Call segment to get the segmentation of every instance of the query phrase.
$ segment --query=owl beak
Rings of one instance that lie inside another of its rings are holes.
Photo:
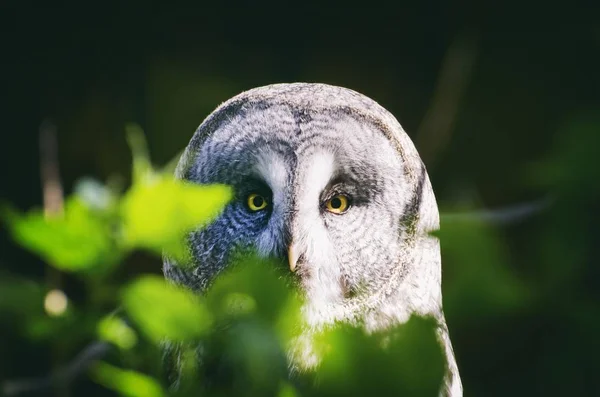
[[[295,248],[293,243],[289,245],[288,250],[288,257],[289,267],[291,271],[291,272],[295,272],[298,259],[297,249]]]

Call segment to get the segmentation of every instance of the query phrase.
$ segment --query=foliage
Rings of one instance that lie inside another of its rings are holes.
[[[202,335],[210,326],[212,321],[211,314],[200,300],[191,292],[182,288],[167,284],[165,280],[157,276],[142,276],[124,289],[122,302],[126,311],[134,322],[143,330],[150,339],[158,343],[164,339],[179,341],[189,340]]]
[[[339,326],[315,335],[312,341],[322,357],[318,376],[310,372],[289,372],[286,351],[299,335],[301,298],[283,264],[242,255],[204,296],[195,295],[154,275],[142,275],[124,283],[113,278],[123,260],[134,251],[143,250],[152,255],[166,254],[180,258],[188,255],[182,237],[191,230],[209,224],[232,198],[227,186],[196,186],[179,181],[151,167],[142,135],[138,128],[129,126],[128,137],[134,154],[132,186],[122,193],[108,185],[86,181],[66,200],[63,213],[49,216],[36,209],[23,214],[5,204],[1,215],[15,241],[34,253],[56,269],[84,280],[87,299],[77,306],[69,299],[64,309],[53,316],[43,304],[51,285],[0,274],[0,316],[20,329],[30,345],[59,343],[66,352],[60,361],[65,364],[83,345],[99,338],[116,347],[110,355],[92,365],[87,376],[103,387],[102,395],[117,393],[124,396],[291,396],[437,395],[445,369],[433,319],[414,317],[407,323],[382,334],[367,335],[360,327]],[[582,168],[595,175],[587,166],[595,155],[590,148],[580,148],[582,142],[590,142],[599,123],[579,120],[568,125],[562,141],[546,162],[531,168],[535,179],[558,193],[557,210],[547,221],[546,233],[535,239],[530,250],[539,262],[528,274],[511,266],[511,249],[501,231],[482,221],[451,221],[442,216],[442,229],[435,233],[441,238],[444,257],[444,301],[451,334],[456,330],[493,329],[506,318],[524,316],[549,302],[555,303],[557,317],[571,324],[586,326],[591,336],[599,323],[589,314],[597,311],[597,303],[570,290],[570,280],[581,276],[588,249],[582,236],[586,221],[584,207],[598,198],[597,189],[586,189],[590,179],[581,177]],[[483,357],[478,365],[491,372],[501,356]],[[572,312],[560,304],[559,296],[581,309]],[[552,373],[552,359],[547,359],[539,369]],[[475,370],[467,363],[461,369],[465,373]],[[581,207],[568,205],[567,198]],[[550,336],[546,343],[558,343]],[[123,309],[106,314],[117,306]]]
[[[387,334],[367,335],[359,328],[345,326],[315,334],[312,343],[321,350],[322,362],[318,380],[311,372],[289,374],[286,352],[301,330],[301,297],[281,263],[241,253],[204,296],[199,296],[156,275],[142,275],[127,283],[113,286],[110,276],[130,251],[142,249],[157,255],[163,253],[186,261],[185,235],[191,230],[205,226],[219,213],[231,198],[230,187],[189,185],[151,167],[141,130],[134,126],[128,126],[128,139],[134,155],[132,186],[124,193],[96,182],[84,181],[66,201],[63,213],[49,216],[36,209],[23,215],[6,206],[4,218],[15,240],[59,270],[73,273],[89,280],[90,296],[104,296],[99,302],[89,302],[89,307],[59,307],[52,319],[43,313],[25,312],[30,329],[35,321],[43,323],[47,339],[77,323],[86,324],[79,329],[79,338],[99,338],[117,347],[117,353],[92,366],[89,373],[92,380],[123,396],[210,395],[284,396],[363,395],[373,388],[383,395],[404,391],[412,395],[437,395],[444,370],[442,353],[436,338],[434,321],[416,318]],[[108,304],[117,305],[123,309],[105,316],[101,311]],[[98,292],[109,287],[113,292],[109,297]],[[169,387],[174,379],[178,388]]]
[[[117,391],[124,396],[133,397],[161,397],[165,395],[164,391],[158,382],[152,378],[134,371],[120,369],[108,364],[100,362],[96,365],[92,372],[94,378],[100,383],[111,389]]]
[[[92,208],[78,197],[73,197],[66,201],[64,213],[53,217],[46,217],[41,210],[35,210],[23,216],[7,208],[5,217],[8,221],[14,238],[22,245],[37,253],[47,261],[62,270],[71,271],[79,271],[96,267],[113,265],[119,258],[114,246],[115,242],[111,239],[108,219],[110,215],[107,211],[103,213]]]

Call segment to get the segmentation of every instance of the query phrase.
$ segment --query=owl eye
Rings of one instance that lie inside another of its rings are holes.
[[[262,210],[266,208],[268,204],[266,199],[261,195],[259,194],[253,193],[248,196],[247,201],[247,205],[250,210],[254,212]]]
[[[330,212],[336,214],[342,214],[348,209],[349,205],[349,201],[348,197],[342,194],[338,194],[328,200],[325,204],[326,209]]]

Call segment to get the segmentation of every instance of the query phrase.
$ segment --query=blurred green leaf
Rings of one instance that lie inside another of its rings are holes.
[[[150,162],[146,142],[141,128],[133,123],[126,126],[127,138],[133,154],[133,184],[121,201],[121,213],[123,221],[123,242],[130,248],[144,248],[159,254],[165,253],[182,263],[188,263],[188,252],[185,242],[185,235],[194,229],[204,226],[215,218],[231,198],[232,194],[230,187],[222,185],[203,186],[175,179],[171,174],[154,172]]]
[[[165,174],[172,175],[174,175],[176,171],[177,167],[182,155],[185,153],[185,150],[180,150],[167,164],[162,167],[161,172]]]
[[[301,319],[300,309],[302,302],[302,298],[282,261],[262,258],[251,252],[241,252],[232,260],[231,269],[220,276],[211,287],[207,294],[207,302],[210,306],[212,312],[223,318],[229,318],[247,315],[253,315],[273,327],[280,337],[285,340],[298,332]]]
[[[127,140],[132,152],[133,172],[133,183],[138,183],[151,176],[153,172],[147,147],[146,139],[145,139],[143,131],[140,126],[134,123],[130,123],[125,126]]]
[[[299,395],[294,387],[290,384],[286,382],[282,382],[279,392],[278,397],[298,397]]]
[[[136,345],[137,341],[137,336],[134,330],[126,324],[124,320],[114,315],[103,318],[98,325],[98,336],[102,339],[112,343],[122,349],[130,349]]]
[[[216,370],[222,371],[214,377],[221,383],[217,389],[227,390],[224,395],[251,396],[273,395],[279,389],[280,381],[286,377],[287,369],[285,354],[272,328],[255,316],[233,319],[225,326],[221,327],[206,341],[201,359],[205,366],[204,370],[210,373]],[[210,375],[201,380],[205,385],[216,380]]]
[[[407,323],[385,332],[369,335],[360,328],[344,325],[325,332],[315,339],[317,351],[323,352],[323,358],[316,375],[318,384],[311,396],[350,396],[383,395],[438,396],[445,370],[445,360],[436,335],[436,322],[432,319],[413,316]]]
[[[600,193],[600,186],[597,182],[600,177],[600,167],[596,166],[598,155],[598,147],[600,147],[600,117],[596,108],[592,111],[583,111],[567,120],[556,135],[552,151],[543,162],[534,165],[528,170],[527,177],[528,182],[538,186],[549,187],[572,199],[576,198],[584,201],[595,200]]]
[[[153,378],[135,371],[121,369],[103,362],[100,362],[95,365],[92,371],[92,376],[96,382],[119,393],[120,395],[130,397],[161,397],[166,395],[158,382]]]
[[[447,285],[444,292],[444,305],[447,315],[455,321],[480,322],[524,306],[532,296],[526,285],[512,271],[508,260],[507,249],[503,244],[496,232],[486,223],[472,220],[466,221],[447,221],[442,217],[440,230],[434,233],[440,238],[442,250],[445,259],[444,266],[447,279],[452,280]]]
[[[164,249],[167,254],[185,263],[187,250],[184,239],[185,235],[192,230],[205,225],[216,217],[231,198],[232,193],[229,187],[221,185],[202,186],[176,180],[170,176],[162,175],[156,175],[155,177],[136,184],[128,191],[123,199],[121,208],[124,225],[124,242],[127,246],[145,248],[161,254]]]
[[[122,297],[124,307],[131,318],[140,326],[142,331],[157,344],[166,338],[173,341],[181,341],[190,340],[202,336],[209,328],[212,322],[212,316],[199,297],[188,290],[167,283],[161,276],[143,276],[132,283],[124,289]]]
[[[11,209],[5,209],[3,216],[7,222],[13,238],[23,246],[39,255],[52,265],[62,270],[71,271],[87,270],[99,266],[106,267],[115,263],[120,259],[122,253],[115,245],[111,235],[111,223],[107,214],[92,209],[78,197],[72,197],[65,202],[64,214],[53,217],[48,217],[38,210],[34,210],[22,215]]]
[[[42,286],[31,280],[24,279],[2,272],[0,275],[0,313],[9,312],[21,315],[26,315],[39,314],[43,313],[44,289]]]
[[[53,317],[46,315],[32,316],[28,317],[26,333],[28,337],[34,340],[49,340],[56,339],[56,335],[63,333],[70,327],[77,325],[83,330],[85,328],[78,324],[78,319],[71,313],[67,313],[62,316]]]

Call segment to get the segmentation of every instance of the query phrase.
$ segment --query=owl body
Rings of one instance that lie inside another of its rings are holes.
[[[463,394],[442,310],[440,249],[438,240],[428,233],[439,227],[438,209],[426,170],[411,140],[394,117],[374,101],[354,91],[329,85],[296,83],[271,85],[244,92],[221,105],[200,125],[183,155],[176,171],[178,178],[202,184],[221,183],[233,186],[234,198],[216,220],[206,228],[192,233],[189,240],[194,263],[189,267],[180,267],[167,258],[164,267],[166,277],[200,292],[206,289],[226,266],[233,252],[240,248],[255,248],[262,256],[284,258],[300,284],[305,296],[304,316],[309,329],[316,330],[338,321],[364,324],[369,331],[377,331],[408,320],[412,313],[435,316],[440,325],[439,335],[449,363],[444,393],[453,397]],[[303,354],[300,358],[310,367],[311,354]]]

